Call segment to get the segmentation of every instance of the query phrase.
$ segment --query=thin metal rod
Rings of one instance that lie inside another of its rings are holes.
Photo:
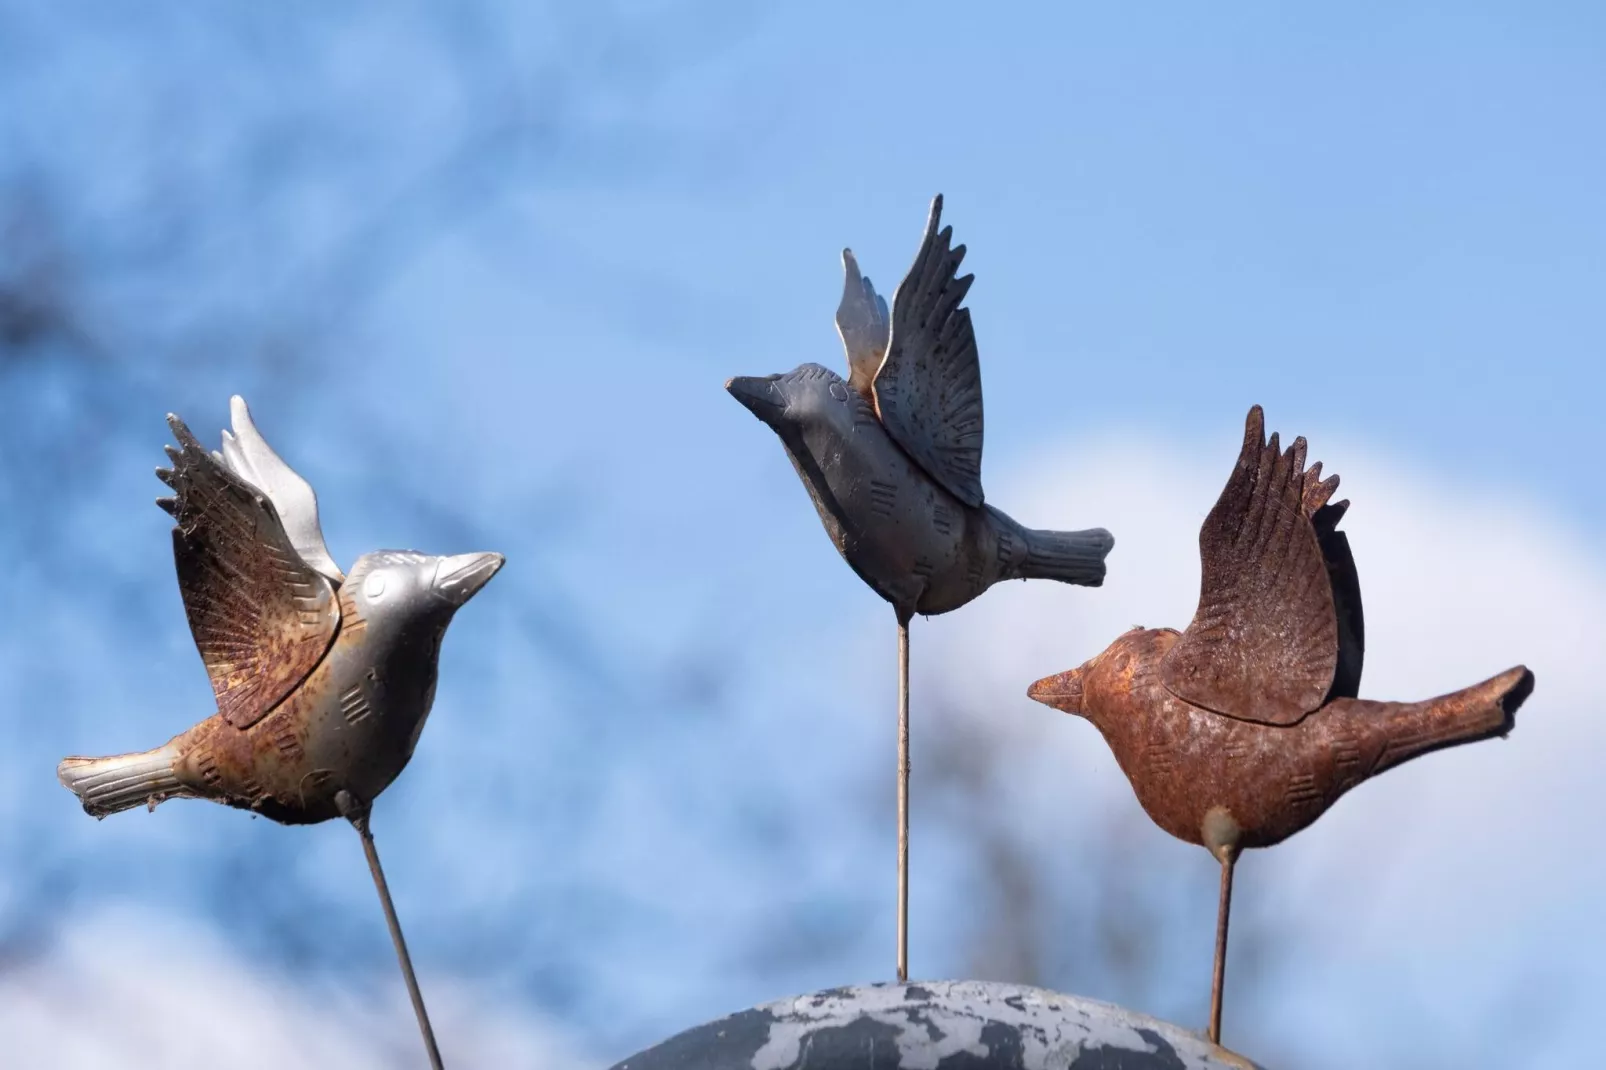
[[[910,759],[909,703],[909,618],[900,612],[898,619],[899,686],[898,699],[898,893],[897,916],[897,977],[900,984],[908,981],[909,799]]]
[[[1221,875],[1209,1028],[1208,1037],[1212,1043],[1220,1045],[1222,1007],[1233,877],[1237,852],[1224,851],[1221,856]]]
[[[427,1052],[432,1070],[443,1070],[443,1064],[418,984],[369,825],[367,806],[358,811],[351,803],[350,796],[342,790],[337,796],[337,804],[359,834],[373,879],[383,908],[390,933]]]

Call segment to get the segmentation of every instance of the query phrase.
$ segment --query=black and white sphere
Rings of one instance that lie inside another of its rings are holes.
[[[766,1004],[691,1029],[618,1063],[612,1070],[1228,1070],[1260,1070],[1248,1060],[1212,1044],[1199,1034],[1108,1004],[1029,987],[992,982],[948,981],[838,988]]]

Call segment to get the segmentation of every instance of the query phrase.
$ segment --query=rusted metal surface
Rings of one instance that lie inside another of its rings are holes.
[[[268,497],[216,461],[199,444],[182,421],[170,416],[169,422],[180,448],[165,448],[173,467],[156,472],[176,493],[156,502],[176,520],[172,535],[176,571],[192,633],[212,683],[221,716],[233,728],[250,728],[275,707],[318,666],[334,641],[341,619],[332,583],[298,557]]]
[[[1076,669],[1037,681],[1027,692],[1037,701],[1089,719],[1102,734],[1148,815],[1171,835],[1208,848],[1229,871],[1242,849],[1272,846],[1307,827],[1353,786],[1423,753],[1509,733],[1517,709],[1533,689],[1534,675],[1521,665],[1464,690],[1420,702],[1383,702],[1358,699],[1363,630],[1358,578],[1346,539],[1335,527],[1348,503],[1327,504],[1338,479],[1320,480],[1320,464],[1306,470],[1303,438],[1281,452],[1275,433],[1267,444],[1259,406],[1249,412],[1241,455],[1223,493],[1201,528],[1201,600],[1188,630],[1135,628],[1120,636],[1101,654]],[[1231,894],[1229,872],[1223,878],[1223,907]]]
[[[316,823],[339,816],[338,791],[370,804],[406,766],[433,701],[440,641],[455,612],[502,566],[501,554],[435,557],[409,551],[382,551],[362,556],[344,578],[330,561],[319,569],[300,555],[323,547],[310,488],[301,497],[282,495],[287,480],[300,480],[287,466],[275,474],[279,500],[229,465],[231,453],[245,472],[262,473],[269,451],[236,398],[234,428],[221,455],[206,452],[176,416],[169,419],[180,448],[169,448],[173,469],[157,471],[176,493],[158,502],[177,519],[173,534],[175,561],[188,619],[217,696],[219,712],[152,751],[100,759],[68,758],[58,768],[60,778],[96,817],[173,797],[203,797],[290,824]],[[300,532],[299,545],[291,541],[287,527]]]
[[[1308,826],[1348,789],[1408,759],[1441,748],[1504,734],[1513,726],[1513,714],[1532,686],[1532,674],[1520,666],[1453,695],[1412,703],[1336,699],[1293,726],[1276,726],[1238,720],[1189,703],[1168,691],[1158,676],[1167,654],[1179,641],[1178,631],[1145,629],[1124,634],[1097,658],[1078,669],[1033,683],[1029,695],[1043,703],[1090,719],[1106,739],[1145,810],[1157,824],[1181,840],[1214,849],[1229,842],[1241,849],[1272,846]],[[1208,833],[1206,816],[1218,810],[1231,827]]]
[[[805,364],[786,374],[729,379],[726,389],[779,436],[835,547],[859,577],[894,608],[900,629],[898,978],[907,978],[908,623],[915,614],[934,615],[960,608],[1002,579],[1039,578],[1087,586],[1101,585],[1113,539],[1105,529],[1065,532],[1028,529],[984,501],[980,473],[983,433],[983,409],[978,355],[969,310],[961,306],[974,276],[955,277],[966,249],[951,244],[952,227],[940,227],[942,199],[935,197],[917,259],[895,293],[891,314],[849,249],[843,251],[844,290],[836,318],[851,372],[848,380],[818,364]]]

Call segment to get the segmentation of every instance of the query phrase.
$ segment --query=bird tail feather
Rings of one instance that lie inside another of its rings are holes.
[[[1019,576],[1024,579],[1047,579],[1077,585],[1093,587],[1101,586],[1106,574],[1105,558],[1114,546],[1113,536],[1106,530],[1099,528],[1067,532],[1020,528],[1026,539],[1027,555],[1019,567]]]
[[[68,757],[58,765],[58,780],[78,797],[85,811],[98,819],[145,803],[153,807],[163,799],[189,794],[175,774],[174,768],[179,755],[177,749],[170,744],[150,751],[99,758]]]
[[[1516,711],[1533,691],[1535,681],[1533,673],[1524,666],[1517,666],[1478,684],[1427,702],[1430,721],[1441,729],[1433,735],[1442,735],[1447,743],[1469,742],[1507,734],[1514,728]]]
[[[1416,757],[1445,748],[1507,735],[1514,727],[1516,711],[1534,690],[1535,678],[1531,671],[1520,665],[1473,686],[1423,702],[1407,703],[1381,703],[1355,699],[1339,699],[1328,705],[1333,710],[1350,705],[1363,715],[1380,713],[1398,725],[1371,771],[1371,776]]]

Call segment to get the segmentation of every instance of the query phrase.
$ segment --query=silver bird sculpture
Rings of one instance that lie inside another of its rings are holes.
[[[224,431],[221,452],[207,452],[178,417],[167,417],[179,446],[166,448],[173,467],[156,471],[175,493],[157,502],[174,517],[173,551],[187,618],[216,695],[217,712],[151,751],[98,758],[67,757],[58,767],[59,779],[96,818],[144,804],[152,808],[169,797],[209,799],[287,824],[313,824],[341,815],[357,828],[433,1067],[441,1060],[369,829],[371,805],[409,763],[433,702],[441,641],[453,616],[503,566],[502,554],[476,553],[439,557],[408,551],[380,551],[360,556],[349,575],[342,574],[323,542],[313,488],[277,455],[257,430],[242,398],[231,400],[232,433]]]
[[[1062,532],[1026,528],[984,500],[980,474],[983,433],[983,406],[978,355],[969,309],[961,306],[975,276],[955,277],[966,247],[951,245],[952,227],[941,227],[942,196],[932,201],[924,238],[913,265],[895,293],[891,313],[847,248],[842,251],[846,284],[835,318],[851,370],[847,380],[819,364],[807,363],[786,374],[730,378],[725,389],[778,434],[834,545],[857,575],[896,610],[899,642],[898,883],[897,977],[907,981],[909,718],[909,622],[915,614],[934,615],[960,608],[1000,580],[1047,579],[1084,586],[1100,586],[1114,538],[1104,529]]]

